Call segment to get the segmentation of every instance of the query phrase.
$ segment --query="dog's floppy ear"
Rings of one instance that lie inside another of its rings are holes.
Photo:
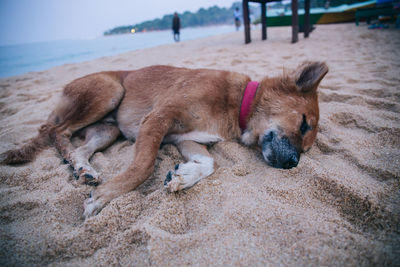
[[[327,65],[323,62],[305,62],[299,66],[295,72],[294,77],[296,85],[299,91],[304,93],[311,92],[316,90],[320,82],[329,70]]]

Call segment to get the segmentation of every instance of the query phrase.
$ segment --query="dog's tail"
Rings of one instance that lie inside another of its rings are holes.
[[[50,123],[45,123],[40,127],[39,132],[37,136],[29,140],[28,143],[17,149],[7,151],[1,154],[0,155],[0,163],[5,164],[9,164],[9,165],[26,163],[32,161],[38,153],[42,151],[45,148],[51,145],[53,138],[54,126],[49,124]]]

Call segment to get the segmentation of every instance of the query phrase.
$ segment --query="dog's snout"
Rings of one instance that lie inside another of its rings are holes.
[[[300,154],[297,150],[291,143],[289,139],[285,136],[279,138],[278,135],[275,131],[270,131],[263,137],[262,142],[262,149],[264,158],[268,164],[276,168],[290,169],[297,166],[300,158]]]
[[[285,169],[289,169],[297,166],[299,161],[299,157],[296,155],[292,155],[282,164],[282,168]]]
[[[273,131],[271,131],[263,137],[263,143],[271,142],[276,135],[277,134]]]

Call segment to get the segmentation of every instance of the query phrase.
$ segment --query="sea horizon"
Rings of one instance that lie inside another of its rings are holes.
[[[171,30],[143,32],[132,34],[126,34],[106,36],[102,36],[90,39],[62,40],[28,43],[23,44],[5,45],[0,46],[0,78],[4,78],[23,74],[35,71],[42,71],[53,67],[72,63],[76,63],[136,50],[148,48],[166,44],[172,44],[174,42]],[[233,32],[235,31],[234,25],[215,25],[211,26],[187,28],[181,29],[181,42]]]

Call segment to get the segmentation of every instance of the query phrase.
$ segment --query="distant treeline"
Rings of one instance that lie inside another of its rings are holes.
[[[231,23],[233,24],[234,20],[233,15],[234,9],[237,7],[241,7],[241,2],[236,2],[229,8],[221,8],[217,6],[214,6],[206,9],[202,8],[195,13],[187,11],[181,14],[178,14],[180,18],[182,28],[187,27],[191,27],[213,25]],[[137,32],[160,30],[166,30],[172,28],[172,24],[173,14],[167,14],[163,18],[159,18],[152,20],[147,21],[137,24],[133,25],[121,26],[114,28],[104,32],[104,35],[108,35],[128,33],[133,29]]]

